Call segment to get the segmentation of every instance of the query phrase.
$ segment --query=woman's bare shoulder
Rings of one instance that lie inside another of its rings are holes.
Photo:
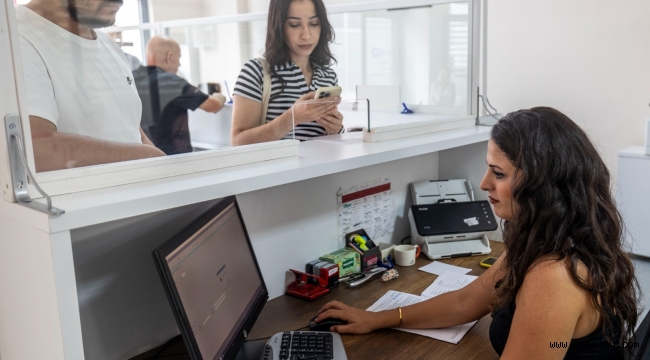
[[[572,274],[571,267],[571,260],[567,258],[558,259],[557,256],[550,255],[542,258],[534,263],[529,269],[524,278],[522,286],[522,291],[533,288],[559,291],[565,295],[585,296],[585,290],[577,283]],[[587,269],[582,262],[578,262],[576,268],[576,273],[579,279],[585,279],[588,274]]]

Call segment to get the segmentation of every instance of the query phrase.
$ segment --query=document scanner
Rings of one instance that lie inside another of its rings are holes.
[[[424,253],[431,259],[439,259],[455,257],[483,255],[492,252],[485,232],[496,230],[498,225],[488,201],[473,201],[473,192],[470,182],[464,179],[457,180],[439,180],[410,183],[414,203],[409,210],[409,220],[411,228],[412,243],[419,245]]]

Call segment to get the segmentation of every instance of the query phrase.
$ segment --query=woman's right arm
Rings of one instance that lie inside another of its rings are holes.
[[[501,268],[505,252],[495,263],[477,279],[460,290],[449,292],[416,304],[402,308],[402,328],[441,328],[463,324],[479,319],[490,312],[490,307],[494,300],[496,282],[505,276]],[[316,323],[327,318],[338,318],[348,321],[347,325],[333,326],[331,330],[341,333],[347,333],[364,334],[378,329],[398,326],[400,321],[399,311],[395,309],[378,312],[369,312],[346,305],[337,301],[333,301],[325,305],[320,311]]]
[[[291,108],[273,120],[263,125],[259,125],[262,114],[262,104],[257,101],[249,99],[243,96],[234,95],[234,102],[231,133],[231,145],[235,146],[279,140],[293,129],[294,125],[294,121]],[[336,109],[338,102],[330,100],[312,100],[314,96],[314,91],[300,97],[294,106],[294,112],[296,124],[311,121],[320,118]]]
[[[262,103],[239,95],[234,95],[234,101],[231,134],[231,145],[235,146],[265,142],[279,140],[293,129],[293,118],[285,112],[272,121],[260,126],[260,121],[262,114]]]

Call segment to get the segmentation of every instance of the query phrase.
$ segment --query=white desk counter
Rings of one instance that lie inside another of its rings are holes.
[[[0,215],[32,226],[47,232],[54,233],[173,208],[231,195],[239,194],[397,160],[459,147],[489,140],[490,127],[473,127],[377,143],[362,143],[360,132],[329,136],[321,139],[300,143],[300,157],[283,159],[180,176],[104,189],[52,197],[53,204],[67,212],[63,216],[51,218],[46,215],[26,209],[18,205],[4,202],[0,204]]]
[[[266,283],[272,298],[283,293],[284,273],[289,267],[302,268],[306,262],[338,247],[336,190],[383,177],[390,178],[395,201],[396,221],[394,235],[377,241],[396,242],[409,233],[406,213],[409,203],[408,182],[441,178],[469,178],[479,196],[478,184],[485,171],[485,153],[490,127],[472,127],[377,143],[361,142],[361,133],[349,133],[301,143],[299,157],[271,161],[55,197],[52,203],[67,212],[62,216],[53,218],[16,204],[0,202],[0,243],[3,247],[0,257],[0,288],[0,353],[3,359],[120,359],[132,356],[164,342],[178,331],[153,263],[151,251],[188,223],[210,205],[212,200],[231,195],[237,196]]]

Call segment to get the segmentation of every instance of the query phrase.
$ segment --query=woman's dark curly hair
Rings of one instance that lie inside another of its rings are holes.
[[[631,338],[637,319],[637,294],[638,284],[634,274],[633,264],[622,246],[623,224],[611,192],[610,175],[606,166],[583,130],[560,111],[546,106],[512,112],[503,118],[492,128],[491,139],[517,169],[513,186],[513,219],[504,223],[504,241],[507,253],[504,264],[505,275],[497,291],[497,306],[503,307],[513,302],[526,274],[540,259],[549,258],[560,260],[568,258],[570,274],[576,283],[591,294],[592,302],[603,318],[602,330],[608,340],[620,342]],[[577,274],[581,263],[587,269],[587,275],[583,278]]]
[[[276,66],[282,66],[291,60],[290,53],[285,41],[284,28],[288,17],[288,13],[291,3],[297,0],[271,0],[269,5],[266,40],[264,56],[269,64],[272,74],[284,81],[276,72]],[[330,51],[329,44],[333,42],[335,38],[335,33],[328,19],[326,9],[322,0],[307,0],[314,3],[321,28],[320,37],[317,45],[314,49],[310,56],[312,64],[322,67],[328,67],[337,61]]]

